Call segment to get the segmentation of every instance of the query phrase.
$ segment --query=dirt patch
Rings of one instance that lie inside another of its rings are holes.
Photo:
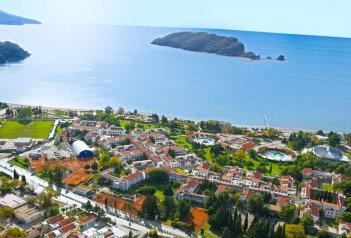
[[[127,201],[123,199],[115,197],[110,195],[104,194],[99,194],[94,200],[99,203],[105,205],[105,200],[107,197],[107,205],[112,208],[115,209],[115,205],[117,205],[117,209],[135,216],[137,215],[138,211],[141,211],[141,208],[143,203],[145,199],[143,196],[139,198],[134,202]]]
[[[190,212],[184,220],[184,222],[189,224],[193,223],[195,232],[199,232],[200,228],[203,226],[204,226],[208,219],[208,214],[206,209],[198,208],[192,208]]]

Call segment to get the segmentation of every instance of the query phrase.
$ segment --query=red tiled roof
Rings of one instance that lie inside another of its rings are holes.
[[[281,206],[289,203],[289,200],[287,198],[283,197],[279,197],[278,200],[278,204]]]
[[[51,224],[55,224],[65,219],[64,218],[63,216],[59,214],[60,215],[57,215],[53,217],[47,219],[47,221]]]
[[[76,225],[73,223],[71,223],[67,225],[60,228],[61,232],[64,234],[76,228]]]
[[[80,224],[84,224],[92,221],[96,219],[96,217],[94,216],[86,216],[84,217],[79,220],[80,222]]]
[[[44,234],[49,238],[55,238],[56,237],[55,233],[51,231],[52,232],[48,232],[50,233]]]
[[[136,172],[125,177],[123,178],[128,181],[132,181],[139,177],[143,175],[140,171],[136,171]]]
[[[312,168],[304,168],[303,170],[303,174],[312,174],[313,172]]]
[[[199,182],[199,181],[195,179],[192,179],[190,180],[186,183],[182,185],[184,189],[196,188],[198,186]]]
[[[244,143],[242,146],[242,149],[245,150],[247,150],[255,147],[256,145],[252,142],[246,142],[248,143]]]
[[[220,185],[216,191],[216,194],[220,194],[227,190],[228,188],[228,187],[224,185]]]
[[[209,170],[211,168],[212,164],[213,163],[207,162],[206,162],[202,164],[202,168],[206,170]]]
[[[68,217],[70,218],[67,218],[61,221],[60,224],[62,227],[74,222],[75,221],[77,220],[73,217]]]

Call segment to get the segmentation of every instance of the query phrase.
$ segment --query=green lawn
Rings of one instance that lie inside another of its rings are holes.
[[[164,198],[163,191],[168,184],[168,183],[161,181],[145,181],[141,183],[138,186],[133,188],[133,192],[134,192],[140,188],[146,185],[147,186],[154,186],[156,189],[155,197],[156,196],[161,202]]]
[[[15,159],[14,159],[8,162],[11,163],[9,164],[15,165],[22,168],[27,169],[29,168],[28,160],[21,158],[17,158]]]
[[[210,228],[211,226],[207,223],[203,226],[204,232],[205,230],[204,235],[204,237],[209,238],[219,238],[220,236],[213,233]],[[200,235],[200,232],[199,233]]]
[[[54,121],[28,121],[24,122],[16,121],[4,121],[0,130],[0,138],[6,138],[11,139],[21,137],[29,137],[34,138],[47,139],[54,123]]]
[[[190,150],[192,150],[192,146],[193,147],[191,143],[188,142],[186,136],[178,136],[175,140],[176,142],[185,147],[189,149]]]

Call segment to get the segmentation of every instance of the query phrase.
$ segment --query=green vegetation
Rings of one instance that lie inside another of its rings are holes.
[[[54,121],[36,121],[27,120],[23,121],[7,121],[3,122],[2,126],[0,129],[0,138],[10,138],[8,139],[23,137],[40,138],[44,139],[48,138],[49,134],[54,123]]]
[[[14,159],[9,161],[10,164],[15,165],[22,168],[27,169],[29,168],[29,160],[27,158],[23,158],[15,157]]]

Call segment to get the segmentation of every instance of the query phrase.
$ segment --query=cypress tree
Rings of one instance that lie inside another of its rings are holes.
[[[19,176],[16,170],[14,170],[13,174],[13,178],[16,180],[20,179],[19,178]]]
[[[245,232],[247,230],[248,226],[248,212],[246,212],[244,224],[243,231]]]
[[[26,178],[23,174],[21,179],[24,185],[26,185],[27,184],[26,179]]]

